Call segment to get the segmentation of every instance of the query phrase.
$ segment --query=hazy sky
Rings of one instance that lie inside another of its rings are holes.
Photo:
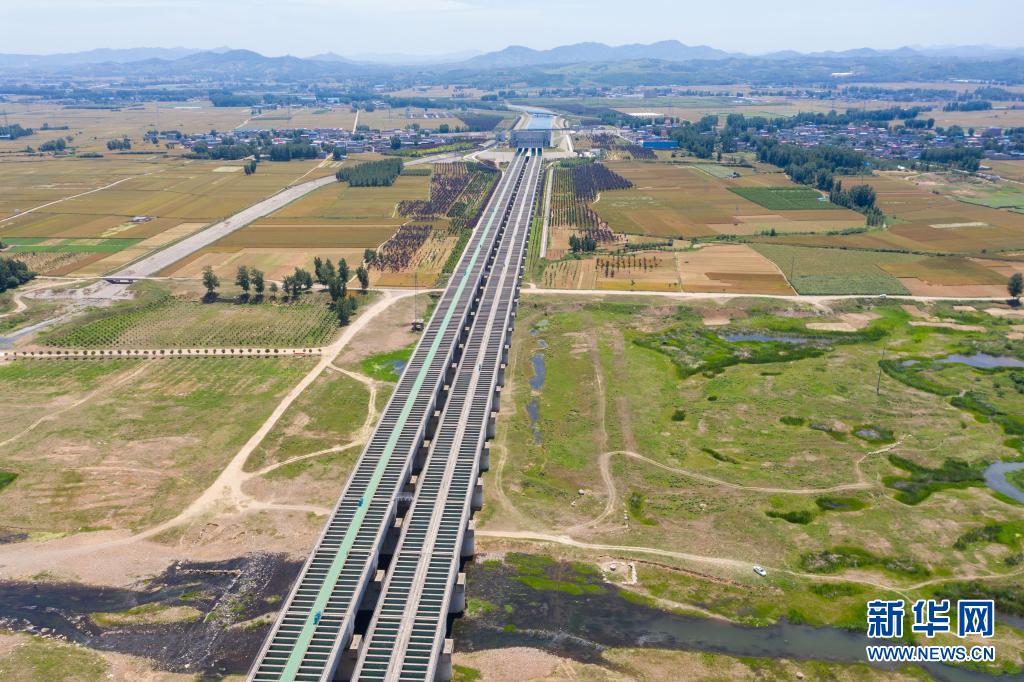
[[[179,46],[205,48],[224,46],[253,49],[268,55],[294,54],[301,56],[330,51],[345,55],[376,53],[441,54],[468,50],[491,51],[516,43],[541,48],[588,40],[617,44],[672,39],[737,51],[762,52],[784,49],[807,51],[861,47],[891,48],[906,45],[988,44],[1015,47],[1024,44],[1019,28],[1024,24],[1024,3],[1020,0],[929,0],[925,3],[878,0],[814,3],[804,0],[731,0],[724,2],[665,0],[626,2],[619,0],[175,0],[0,0],[1,52],[47,53],[84,50],[99,47]]]

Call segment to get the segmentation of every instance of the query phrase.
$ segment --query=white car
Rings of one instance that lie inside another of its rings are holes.
[[[762,577],[767,577],[767,572],[762,566],[758,565],[754,565],[753,570],[756,574]]]

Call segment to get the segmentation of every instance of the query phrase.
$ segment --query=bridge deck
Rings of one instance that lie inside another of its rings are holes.
[[[428,436],[431,419],[444,400],[444,385],[451,378],[453,364],[459,360],[459,344],[466,337],[494,251],[502,241],[503,227],[519,179],[527,164],[520,154],[504,174],[404,372],[354,470],[314,550],[307,561],[248,678],[254,682],[330,680],[334,675],[342,649],[352,637],[355,617],[379,561],[381,549],[397,512],[399,498],[411,471],[415,456]]]

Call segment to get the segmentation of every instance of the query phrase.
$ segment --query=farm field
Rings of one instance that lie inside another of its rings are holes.
[[[316,109],[306,108],[267,110],[261,115],[253,117],[240,127],[252,129],[291,128],[341,128],[351,131],[356,123],[356,115],[349,106],[327,106]],[[442,124],[446,124],[453,128],[466,125],[456,116],[454,111],[434,109],[411,108],[407,115],[406,108],[391,109],[386,107],[370,112],[364,110],[359,112],[358,125],[380,130],[403,129],[413,124],[417,124],[424,129],[435,129]]]
[[[243,261],[261,267],[271,278],[280,277],[292,271],[295,266],[308,267],[315,255],[343,257],[354,267],[361,261],[364,248],[376,248],[390,237],[405,220],[396,213],[399,201],[426,198],[431,178],[423,176],[400,176],[391,187],[351,187],[344,183],[333,183],[312,192],[266,217],[256,221],[168,268],[163,275],[194,277],[208,264],[217,272],[229,273]]]
[[[312,358],[266,359],[201,358],[184,360],[38,361],[10,363],[0,366],[0,386],[11,401],[0,429],[0,440],[6,443],[0,456],[0,469],[19,474],[16,480],[3,491],[6,503],[0,507],[0,527],[37,536],[106,529],[141,529],[171,517],[207,487],[288,390],[316,363]],[[41,413],[53,418],[39,420]],[[230,410],[231,418],[220,418]]]
[[[731,187],[731,191],[770,210],[805,210],[838,209],[843,208],[828,202],[821,193],[810,188],[802,187],[783,188],[779,187]]]
[[[68,144],[77,148],[80,152],[98,152],[110,155],[106,145],[107,141],[127,136],[136,142],[135,150],[151,150],[161,154],[167,151],[162,145],[143,145],[141,140],[147,130],[177,130],[187,133],[232,129],[248,118],[250,109],[246,107],[215,107],[209,102],[192,102],[141,102],[128,107],[112,108],[96,108],[65,106],[54,103],[4,102],[4,108],[11,122],[36,131],[33,135],[13,140],[0,140],[0,157],[5,153],[20,152],[27,146],[37,147],[44,142],[60,137],[71,136],[72,140]],[[51,130],[42,130],[43,124],[48,124]],[[68,130],[55,130],[63,126],[68,126]]]
[[[756,188],[799,188],[780,173],[747,175],[736,178],[720,178],[698,169],[676,164],[623,162],[609,164],[609,168],[632,182],[635,188],[603,193],[592,206],[613,231],[671,237],[693,237],[723,234],[751,235],[772,229],[778,232],[820,232],[864,226],[862,215],[845,209],[791,210],[768,209],[729,190],[736,187],[746,191]]]
[[[320,162],[261,163],[256,175],[216,172],[227,162],[166,159],[152,163],[137,162],[132,166],[104,159],[54,159],[38,164],[27,162],[0,163],[0,178],[11,176],[21,201],[1,199],[10,215],[0,223],[0,241],[39,240],[37,249],[17,248],[28,253],[80,253],[84,251],[116,251],[129,246],[126,253],[77,261],[78,266],[88,266],[82,274],[99,275],[249,206],[277,192],[304,176],[308,180],[334,171]],[[119,176],[122,181],[113,186],[47,206],[26,214],[24,210],[112,183]],[[102,178],[86,185],[69,177],[77,174]],[[74,271],[60,264],[57,270],[43,270],[41,274],[63,274]],[[58,194],[52,188],[55,182],[62,188]],[[145,221],[132,221],[135,216],[146,216]],[[31,173],[19,174],[21,168],[31,169]],[[13,211],[20,208],[23,214],[14,216]]]
[[[44,333],[34,344],[45,347],[70,348],[112,348],[139,349],[219,347],[298,348],[324,346],[333,339],[338,329],[337,321],[326,297],[320,294],[307,294],[302,301],[285,303],[266,301],[259,303],[239,303],[231,301],[208,303],[200,301],[196,295],[172,295],[165,289],[146,284],[140,291],[142,295],[138,299],[87,313]]]
[[[998,252],[1024,248],[1024,214],[958,201],[927,185],[918,186],[907,180],[905,174],[893,172],[846,179],[845,185],[868,184],[877,192],[877,205],[886,214],[889,225],[886,230],[873,230],[860,234],[838,235],[782,235],[772,240],[780,243],[820,246],[845,246],[863,249],[894,249],[936,253],[978,254],[982,252]]]
[[[611,560],[636,560],[636,593],[684,609],[754,625],[766,625],[784,617],[812,624],[863,628],[864,602],[891,586],[912,597],[958,593],[969,575],[992,574],[991,589],[1021,590],[1013,559],[1019,545],[981,539],[974,531],[988,524],[1016,524],[1020,506],[985,488],[980,473],[987,462],[1021,457],[1019,441],[1007,438],[1024,403],[1011,386],[1016,369],[976,370],[963,364],[938,362],[951,353],[1000,352],[1024,359],[1022,342],[1008,340],[1009,324],[995,315],[943,305],[911,311],[895,304],[868,306],[852,302],[826,309],[786,303],[734,299],[725,304],[678,304],[640,297],[610,302],[527,297],[522,305],[510,367],[509,401],[503,401],[493,464],[496,475],[478,525],[494,550],[536,551],[537,545],[501,535],[506,531],[538,532],[616,547]],[[1005,626],[1000,666],[1021,666],[1024,635]],[[594,566],[610,560],[606,552],[547,545],[544,550]],[[911,325],[925,317],[971,323],[976,331]],[[685,552],[705,560],[628,552],[629,546]],[[869,557],[856,569],[845,568],[843,555]],[[768,567],[767,583],[748,570],[756,562]],[[962,467],[961,484],[944,477],[950,467]],[[883,346],[887,363],[875,392]],[[909,587],[930,578],[937,582],[918,588]]]

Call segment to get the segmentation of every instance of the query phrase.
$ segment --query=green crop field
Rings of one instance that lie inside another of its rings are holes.
[[[729,190],[770,210],[807,210],[838,209],[842,208],[823,199],[822,194],[810,188],[794,187],[729,187]]]
[[[803,295],[864,294],[909,294],[897,278],[882,269],[879,265],[913,263],[919,261],[923,257],[908,254],[836,249],[798,247],[759,243],[751,246],[778,265],[797,292]]]
[[[59,252],[78,253],[114,253],[139,243],[142,239],[118,238],[92,239],[86,238],[50,239],[39,237],[5,237],[4,242],[11,245],[10,253],[55,253]]]
[[[141,302],[133,302],[93,313],[80,321],[74,321],[52,331],[39,340],[41,344],[70,348],[121,348],[130,349],[208,347],[225,347],[290,348],[317,347],[327,343],[337,334],[338,324],[333,312],[321,297],[313,297],[310,302],[273,303],[265,302],[254,304],[227,302],[205,303],[187,298],[156,294]]]

